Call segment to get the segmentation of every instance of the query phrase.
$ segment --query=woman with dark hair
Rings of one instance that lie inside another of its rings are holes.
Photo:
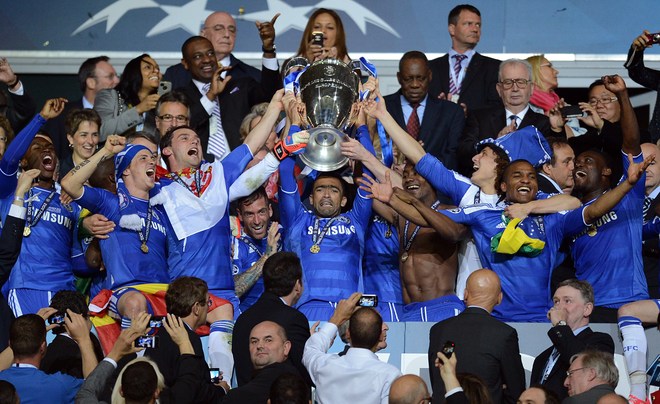
[[[327,58],[335,58],[347,63],[350,61],[348,54],[346,43],[346,38],[343,24],[339,15],[333,10],[322,8],[318,8],[310,17],[303,33],[297,55],[304,57],[311,62]],[[323,32],[323,45],[314,44],[313,37],[313,32]]]
[[[98,112],[102,119],[100,134],[100,141],[104,142],[107,137],[112,134],[126,135],[129,130],[155,131],[155,120],[154,109],[159,98],[157,92],[162,76],[159,66],[147,53],[142,55],[128,62],[124,69],[119,83],[115,89],[104,89],[97,94],[94,106],[94,110]]]
[[[5,151],[9,143],[14,137],[14,133],[10,123],[8,119],[4,116],[0,116],[0,159]]]

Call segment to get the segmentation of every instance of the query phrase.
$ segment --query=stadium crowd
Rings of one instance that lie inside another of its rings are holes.
[[[614,74],[595,79],[579,104],[571,107],[556,93],[558,72],[544,55],[499,61],[476,52],[482,25],[480,11],[468,4],[454,7],[447,17],[451,46],[446,55],[432,61],[415,49],[401,55],[397,77],[401,89],[389,95],[381,95],[374,67],[366,60],[351,66],[360,79],[360,97],[353,105],[341,151],[350,163],[328,173],[311,169],[300,159],[310,138],[308,108],[291,82],[299,72],[280,68],[275,47],[277,16],[256,24],[263,51],[261,71],[237,59],[232,53],[237,36],[236,23],[228,12],[210,13],[199,34],[181,44],[182,62],[163,71],[148,53],[132,59],[119,74],[106,55],[87,59],[79,66],[80,100],[49,99],[39,111],[31,96],[38,90],[24,85],[5,58],[0,59],[0,79],[7,104],[0,117],[0,286],[0,403],[62,402],[285,403],[343,403],[353,401],[372,403],[565,403],[648,402],[646,327],[657,324],[660,311],[658,281],[660,218],[660,165],[655,162],[660,134],[655,118],[647,130],[640,130],[624,79]],[[387,346],[387,322],[433,322],[428,349],[431,385],[378,359],[375,353]],[[296,54],[311,63],[334,59],[351,63],[341,18],[334,10],[319,8],[311,14]],[[536,358],[527,390],[516,330],[505,322],[547,322],[551,346]],[[643,66],[643,50],[660,42],[660,35],[645,31],[632,42],[626,67],[632,80],[657,91],[660,73]],[[623,340],[590,329],[589,323],[617,323]],[[628,374],[620,374],[613,362],[614,344],[622,344]],[[613,391],[620,378],[630,378],[630,396],[624,399]],[[338,333],[347,346],[340,354],[327,353]],[[47,331],[56,336],[47,344]]]

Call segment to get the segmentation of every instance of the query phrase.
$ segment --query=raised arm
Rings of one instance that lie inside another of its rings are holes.
[[[602,79],[606,88],[617,96],[621,109],[621,116],[620,121],[623,137],[622,149],[626,154],[631,153],[634,157],[641,153],[639,127],[637,121],[636,115],[629,98],[625,83],[622,77],[616,75],[611,76],[603,76]]]
[[[268,230],[267,241],[267,248],[263,255],[248,269],[240,274],[234,275],[235,291],[237,297],[243,296],[258,280],[262,275],[263,266],[265,262],[269,257],[277,252],[277,247],[281,236],[278,230],[279,226],[278,222],[272,222]]]
[[[110,158],[124,149],[126,141],[124,137],[116,135],[112,135],[108,137],[103,149],[100,150],[89,159],[82,162],[71,170],[61,181],[62,188],[75,199],[81,198],[83,192],[83,188],[85,183],[91,176],[101,162]]]
[[[415,208],[428,224],[427,227],[431,227],[444,239],[454,242],[462,241],[470,236],[470,232],[467,226],[455,222],[441,213],[436,211],[425,205],[419,199],[410,196],[410,200],[411,206]]]
[[[590,224],[592,223],[615,207],[634,186],[644,173],[649,164],[655,159],[655,155],[650,155],[641,163],[633,163],[633,156],[629,153],[628,155],[629,165],[627,178],[614,188],[599,197],[591,204],[585,208],[583,214],[585,223]]]
[[[273,96],[264,115],[261,120],[253,130],[249,133],[244,142],[250,149],[253,155],[264,145],[283,108],[282,102],[283,90],[278,90]]]

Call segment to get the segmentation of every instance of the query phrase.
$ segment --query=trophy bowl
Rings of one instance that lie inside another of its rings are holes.
[[[305,103],[308,120],[313,128],[309,130],[310,137],[305,152],[301,157],[302,161],[310,167],[319,171],[332,171],[339,168],[347,163],[349,159],[340,154],[340,145],[345,136],[343,130],[349,119],[353,103],[357,100],[359,85],[357,77],[348,65],[336,59],[326,59],[312,63],[299,77],[301,99]]]

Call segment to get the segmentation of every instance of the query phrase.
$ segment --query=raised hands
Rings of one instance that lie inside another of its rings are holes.
[[[634,163],[632,154],[627,153],[629,164],[627,180],[631,185],[635,185],[644,173],[647,168],[655,159],[655,154],[652,154],[645,158],[643,162],[639,163]]]
[[[626,86],[625,82],[621,76],[617,75],[611,75],[607,76],[604,76],[601,78],[604,84],[605,88],[613,93],[618,95],[626,91]]]
[[[376,199],[386,204],[390,202],[394,191],[390,177],[390,170],[387,170],[385,174],[385,180],[383,183],[379,183],[373,178],[367,174],[363,174],[362,177],[357,179],[360,189],[369,193],[367,197]]]
[[[277,13],[270,21],[265,22],[255,21],[255,24],[259,32],[259,35],[262,42],[262,48],[270,50],[273,49],[274,54],[274,48],[273,48],[276,35],[274,25],[276,21],[281,14]]]
[[[68,101],[67,99],[63,98],[54,98],[46,101],[40,113],[43,118],[47,120],[54,118],[61,114],[63,110],[65,105]]]

